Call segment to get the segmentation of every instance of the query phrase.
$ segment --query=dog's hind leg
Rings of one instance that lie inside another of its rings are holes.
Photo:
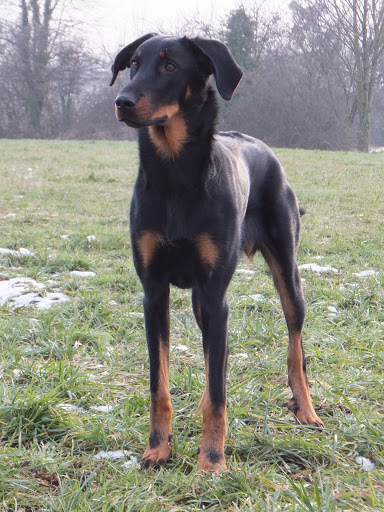
[[[270,268],[275,285],[278,291],[288,327],[289,337],[289,344],[287,361],[288,367],[288,380],[293,396],[286,405],[295,415],[301,424],[308,424],[320,427],[324,426],[322,421],[317,415],[312,405],[306,372],[306,362],[302,342],[302,332],[305,314],[305,307],[300,277],[295,258],[296,249],[294,239],[288,235],[286,230],[278,239],[278,244],[263,244],[261,250]]]

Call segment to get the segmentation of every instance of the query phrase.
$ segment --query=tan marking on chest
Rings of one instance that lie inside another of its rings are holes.
[[[186,124],[182,116],[178,114],[171,117],[163,126],[149,126],[149,135],[157,151],[163,158],[168,159],[177,158],[188,139],[187,128]]]
[[[197,239],[197,248],[202,261],[212,267],[214,267],[218,260],[219,256],[219,250],[216,244],[212,240],[211,236],[207,233],[202,233]]]
[[[141,233],[141,234],[136,243],[144,267],[148,267],[151,262],[152,261],[156,251],[163,241],[163,238],[160,232],[156,231],[145,231]]]

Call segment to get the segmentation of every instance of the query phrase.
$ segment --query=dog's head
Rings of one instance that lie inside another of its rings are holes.
[[[214,75],[219,94],[226,100],[230,100],[243,74],[227,47],[219,41],[197,38],[193,39],[148,34],[133,42],[118,53],[112,66],[113,76],[110,85],[114,83],[119,72],[130,67],[130,81],[117,96],[115,106],[117,119],[134,128],[155,125],[162,125],[179,112],[185,103],[202,101],[202,92],[206,89],[209,76]]]

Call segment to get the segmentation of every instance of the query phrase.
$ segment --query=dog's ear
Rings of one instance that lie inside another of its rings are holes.
[[[199,38],[195,38],[190,40],[194,45],[198,47],[208,60],[210,65],[211,71],[215,78],[217,88],[221,96],[226,100],[230,100],[235,90],[243,75],[243,71],[237,64],[234,58],[226,45],[218,41]]]
[[[118,73],[126,68],[130,67],[130,60],[136,50],[142,43],[158,34],[150,33],[139,38],[127,46],[118,53],[111,68],[113,76],[109,86],[113,85],[117,77]]]

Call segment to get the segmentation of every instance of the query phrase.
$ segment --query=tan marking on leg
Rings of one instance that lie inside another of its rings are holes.
[[[158,429],[167,433],[170,435],[171,431],[171,425],[172,409],[169,390],[169,343],[160,342],[159,365],[159,378],[158,391],[151,401],[151,417],[150,421],[151,431]]]
[[[313,407],[308,384],[307,376],[303,369],[303,354],[301,342],[301,333],[297,332],[289,335],[289,344],[287,360],[288,370],[288,381],[292,391],[293,397],[286,404],[287,408],[294,413],[298,421],[302,424],[307,424],[319,427],[325,427],[322,421],[317,415]]]
[[[165,159],[172,159],[177,157],[180,153],[188,139],[187,128],[186,124],[182,116],[177,114],[167,119],[169,120],[164,125],[158,126],[149,126],[149,135],[158,153]],[[160,112],[162,112],[159,110],[156,115]]]
[[[172,411],[169,389],[169,342],[165,342],[161,341],[159,349],[159,379],[157,392],[151,396],[150,415],[150,438],[147,446],[142,458],[143,465],[147,468],[157,465],[164,466],[171,453],[172,429],[171,431]]]
[[[204,263],[214,267],[218,260],[219,256],[219,250],[216,244],[212,240],[211,236],[207,233],[202,233],[197,239],[197,248],[199,252],[201,259]]]
[[[141,234],[136,243],[144,267],[148,267],[152,260],[156,251],[163,241],[163,238],[160,232],[156,231],[145,231],[141,233]]]
[[[225,405],[218,413],[214,413],[209,391],[209,365],[208,354],[205,357],[205,365],[206,383],[202,398],[198,407],[198,411],[202,413],[203,417],[202,428],[202,441],[199,450],[198,465],[201,470],[219,474],[227,469],[224,454],[224,450],[226,431],[226,409]]]
[[[287,321],[289,334],[289,343],[287,359],[288,373],[288,381],[292,391],[293,397],[286,404],[287,408],[294,413],[296,417],[301,424],[311,424],[320,427],[325,427],[322,421],[317,415],[313,407],[312,400],[310,395],[307,377],[303,367],[304,362],[303,357],[302,340],[302,333],[292,328],[294,324],[295,316],[294,305],[286,287],[280,266],[266,248],[263,248],[263,253],[266,258],[271,270],[275,284],[279,294],[285,316]]]
[[[226,470],[227,468],[224,456],[224,451],[226,431],[226,410],[225,405],[219,413],[214,413],[211,402],[209,392],[205,390],[201,404],[203,417],[202,428],[202,441],[200,447],[198,459],[198,467],[204,471],[214,472],[218,474]]]
[[[200,301],[197,298],[196,303],[196,319],[199,326],[202,330],[203,325],[202,320],[202,314]]]

